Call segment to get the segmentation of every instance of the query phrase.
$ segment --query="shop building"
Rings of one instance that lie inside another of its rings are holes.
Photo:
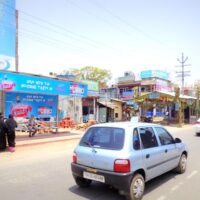
[[[142,95],[148,92],[160,91],[171,92],[173,88],[172,87],[171,82],[169,78],[169,73],[168,73],[164,71],[158,70],[143,70],[145,71],[141,71],[140,75],[141,79],[141,86],[140,90],[141,92],[140,94]]]
[[[151,118],[153,122],[160,122],[164,121],[167,117],[167,120],[171,123],[178,123],[179,121],[178,116],[179,118],[181,114],[181,119],[183,123],[190,123],[194,116],[194,106],[196,101],[195,97],[184,95],[180,95],[178,98],[175,92],[166,92],[156,91],[154,92],[150,92],[139,96],[135,99],[139,105],[141,110],[140,116],[142,121],[146,118]],[[167,112],[167,116],[166,115]]]
[[[108,99],[104,99],[100,98],[99,100],[98,98],[98,105],[97,110],[98,116],[98,121],[101,123],[109,122],[113,122],[122,121],[123,117],[123,106],[125,103],[126,102],[119,100],[121,99],[114,99],[112,98]]]
[[[97,101],[99,97],[99,83],[98,81],[88,80],[82,80],[81,82],[85,84],[87,84],[88,88],[87,97],[83,97],[82,100],[83,118],[83,122],[88,122],[90,119],[98,121],[97,107]]]

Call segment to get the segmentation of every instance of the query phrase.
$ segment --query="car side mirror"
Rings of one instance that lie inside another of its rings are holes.
[[[180,138],[175,138],[174,142],[177,143],[181,143],[182,142]]]

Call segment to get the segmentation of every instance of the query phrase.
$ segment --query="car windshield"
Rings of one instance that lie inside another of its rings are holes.
[[[88,146],[94,148],[99,148],[115,150],[119,150],[123,148],[124,140],[124,129],[120,128],[108,127],[93,127],[89,129],[82,138],[80,142],[80,145],[83,146]]]

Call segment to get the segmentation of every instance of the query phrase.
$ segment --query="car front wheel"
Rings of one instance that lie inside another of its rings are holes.
[[[145,182],[143,176],[140,174],[135,174],[133,178],[130,186],[129,195],[127,196],[127,200],[141,200],[143,196],[145,187]]]
[[[180,159],[179,162],[178,167],[176,169],[177,172],[181,174],[185,172],[186,171],[187,161],[187,156],[184,154],[182,154]]]
[[[81,177],[75,177],[75,181],[77,185],[83,188],[89,187],[92,181]]]

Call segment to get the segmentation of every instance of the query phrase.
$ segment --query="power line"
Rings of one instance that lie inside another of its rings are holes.
[[[70,0],[67,0],[67,2],[68,2],[72,5],[83,11],[89,15],[95,17],[97,19],[102,21],[110,26],[111,26],[119,31],[119,30],[124,33],[127,34],[132,35],[132,33],[128,32],[123,29],[122,29],[118,26],[117,26],[111,22],[105,19],[104,18],[94,14],[94,13],[89,10],[84,8],[80,6],[76,3]]]
[[[78,34],[63,27],[52,23],[47,21],[48,20],[45,20],[36,16],[34,16],[30,14],[28,14],[28,13],[21,10],[20,11],[19,9],[20,13],[24,14],[24,15],[29,17],[32,18],[32,19],[43,23],[43,25],[33,22],[31,22],[30,21],[31,20],[24,19],[25,21],[29,21],[32,25],[33,24],[37,24],[42,27],[44,27],[44,24],[52,27],[57,28],[68,33],[69,34],[71,34],[70,38],[71,37],[76,37],[76,41],[77,39],[77,37],[88,42],[92,43],[92,46],[97,48],[99,46],[104,46],[102,47],[106,48],[117,51],[118,52],[115,52],[116,54],[121,55],[122,51],[116,48],[112,48],[114,47],[110,46],[107,44],[97,41],[96,41],[85,36],[80,34]],[[13,8],[8,5],[4,4],[5,5],[11,8],[12,10]],[[49,31],[49,27],[46,27],[44,28],[48,28]],[[55,32],[59,33],[58,32],[54,30],[54,32]],[[132,56],[131,53],[130,55]],[[66,38],[66,35],[65,36]],[[127,53],[126,54],[127,56]]]
[[[62,44],[68,45],[68,48],[70,45],[70,47],[75,49],[78,50],[76,49],[81,50],[85,50],[82,48],[78,47],[71,44],[57,39],[47,36],[47,35],[32,31],[27,29],[22,28],[20,29],[33,34],[33,37],[35,35],[39,36],[44,39],[44,38],[52,41],[55,42]]]
[[[64,50],[68,50],[66,49],[69,48],[63,45],[62,46],[58,44],[48,40],[44,40],[44,38],[36,37],[31,34],[21,31],[19,31],[19,35],[22,37],[25,37],[32,41],[38,42],[38,43],[46,45],[50,47],[52,47],[62,50],[60,49]]]
[[[57,28],[72,35],[71,38],[72,36],[77,38],[77,37],[92,43],[96,45],[100,45],[106,47],[104,46],[111,48],[113,48],[108,46],[108,45],[98,41],[96,41],[81,34],[76,33],[68,29],[66,29],[66,28],[50,22],[46,20],[36,16],[30,14],[26,12],[21,10],[22,9],[18,9],[20,13],[33,19],[34,20],[36,20],[40,22],[41,23],[46,24],[52,27]],[[13,9],[12,7],[7,4],[0,2],[0,4],[3,4],[8,7],[12,9]],[[44,25],[39,25],[42,26]],[[33,23],[32,21],[31,23]]]
[[[19,35],[23,37],[25,33],[25,38],[27,34],[28,35],[30,40],[30,35],[32,40],[36,39],[34,40],[36,41],[47,45],[52,46],[52,44],[54,44],[53,46],[57,45],[57,49],[59,46],[63,46],[65,50],[70,50],[68,49],[79,51],[77,52],[82,52],[87,50],[73,45],[72,45],[69,43],[56,39],[40,33],[36,32],[23,28],[22,28],[18,31],[19,33]],[[4,25],[4,27],[10,28],[13,28],[9,25],[8,24]],[[10,32],[16,32],[12,29],[11,29]],[[1,29],[1,25],[0,27]]]
[[[122,23],[133,29],[133,30],[138,32],[145,36],[146,38],[150,39],[155,42],[161,44],[162,44],[162,42],[155,38],[154,38],[150,35],[139,28],[131,24],[121,17],[117,15],[104,6],[100,3],[94,0],[93,1],[89,1],[91,2],[101,9],[103,9],[108,13],[114,18],[121,22]]]

